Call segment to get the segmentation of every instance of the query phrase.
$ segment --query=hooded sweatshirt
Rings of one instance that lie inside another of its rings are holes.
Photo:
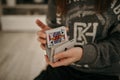
[[[69,32],[68,34],[70,37],[70,39],[75,39],[75,46],[79,46],[83,48],[83,53],[82,58],[78,61],[70,65],[72,67],[76,69],[84,72],[101,74],[110,75],[116,75],[120,76],[120,0],[114,0],[111,4],[107,10],[102,13],[98,13],[95,11],[94,4],[95,4],[94,0],[67,0],[67,12],[64,16],[60,18],[56,12],[56,5],[55,0],[49,0],[48,7],[47,20],[48,26],[52,27],[53,28],[61,26],[61,25],[70,27],[69,28]],[[74,52],[73,54],[75,54]]]

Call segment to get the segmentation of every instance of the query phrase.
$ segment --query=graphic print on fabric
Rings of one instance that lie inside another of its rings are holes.
[[[109,26],[112,25],[112,18],[108,15],[107,15],[108,13],[101,14],[97,14],[95,11],[94,6],[93,7],[94,2],[88,3],[87,4],[87,0],[68,0],[67,3],[69,7],[68,9],[69,9],[67,14],[66,21],[67,26],[69,26],[70,30],[70,39],[73,39],[73,37],[76,41],[76,45],[83,45],[89,43],[94,42],[96,35],[103,35],[101,34],[104,28]],[[118,20],[119,20],[120,16],[119,17],[120,9],[120,5],[116,4],[117,0],[115,0],[113,4],[111,6],[111,11],[113,11],[113,13],[111,13],[116,15]],[[81,6],[79,5],[84,4]]]

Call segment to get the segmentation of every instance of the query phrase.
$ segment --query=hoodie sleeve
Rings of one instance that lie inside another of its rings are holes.
[[[115,15],[114,17],[116,17],[115,23],[108,29],[108,31],[107,37],[104,38],[104,39],[97,41],[93,42],[95,43],[90,43],[83,46],[83,55],[80,61],[78,61],[78,64],[83,65],[87,64],[88,66],[89,64],[89,68],[95,69],[99,68],[103,68],[108,67],[115,64],[116,63],[120,65],[120,1],[118,0],[116,1],[118,2],[114,1],[113,5],[112,3],[112,7],[115,7],[111,9],[114,11]]]
[[[115,27],[111,34],[107,35],[109,36],[107,37],[103,40],[102,40],[97,43],[91,43],[83,46],[83,54],[82,59],[77,63],[81,65],[88,64],[90,68],[95,68],[93,69],[99,68],[103,68],[111,65],[115,63],[118,63],[120,60],[120,24],[118,21],[118,23]]]

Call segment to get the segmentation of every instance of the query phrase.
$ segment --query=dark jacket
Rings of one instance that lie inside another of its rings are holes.
[[[74,68],[85,72],[96,73],[104,74],[109,75],[120,75],[120,0],[114,0],[114,1],[105,12],[101,13],[96,13],[94,7],[94,0],[68,0],[67,2],[68,10],[66,14],[61,18],[61,23],[57,23],[58,21],[56,14],[56,6],[55,1],[57,0],[49,0],[48,7],[47,21],[48,25],[53,28],[58,27],[62,25],[67,26],[69,26],[70,34],[69,32],[70,39],[73,39],[73,37],[76,41],[76,46],[81,46],[83,49],[83,55],[81,60],[71,65]],[[75,54],[74,52],[73,54]]]

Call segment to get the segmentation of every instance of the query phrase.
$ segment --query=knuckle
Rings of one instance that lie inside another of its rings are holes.
[[[46,40],[41,40],[42,45],[43,44],[46,44]]]
[[[42,34],[43,38],[46,38],[46,34],[44,33]]]
[[[46,34],[44,33],[42,33],[39,35],[40,37],[45,39],[46,38]]]
[[[47,43],[46,40],[40,38],[36,39],[42,44],[46,44]]]
[[[46,35],[43,31],[39,31],[38,30],[37,35],[41,37],[45,37]]]
[[[41,31],[38,31],[37,34],[38,36],[45,39],[47,37],[45,32]]]

